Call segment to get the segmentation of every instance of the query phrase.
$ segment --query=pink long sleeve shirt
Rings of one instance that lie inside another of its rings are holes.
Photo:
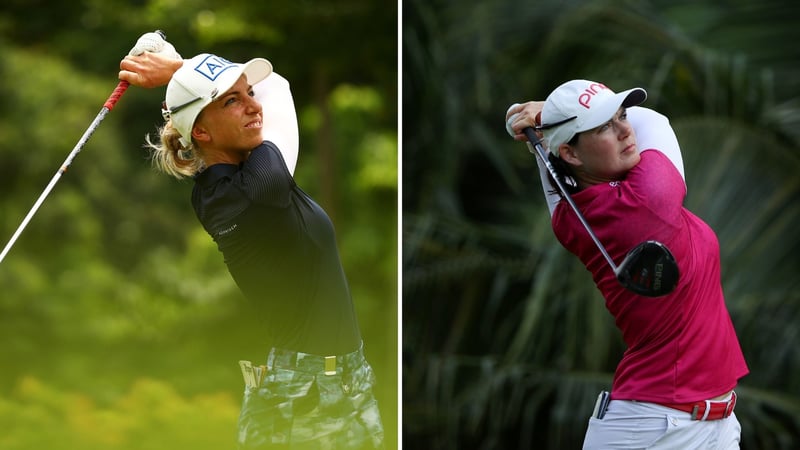
[[[680,276],[678,287],[668,296],[653,298],[639,296],[623,288],[568,204],[559,201],[553,212],[552,223],[556,236],[565,248],[577,255],[591,273],[628,347],[616,370],[612,390],[612,399],[645,401],[659,403],[690,402],[712,398],[732,389],[748,370],[725,303],[721,285],[719,243],[713,229],[682,206],[687,188],[674,163],[658,150],[642,151],[640,163],[630,171],[624,180],[592,186],[573,195],[574,200],[615,262],[620,263],[628,251],[645,240],[657,240],[669,248],[677,260]]]

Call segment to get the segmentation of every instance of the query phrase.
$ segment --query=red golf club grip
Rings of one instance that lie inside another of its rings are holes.
[[[115,105],[119,99],[129,86],[129,82],[123,80],[119,82],[117,86],[111,94],[104,104],[104,107],[111,111]]]

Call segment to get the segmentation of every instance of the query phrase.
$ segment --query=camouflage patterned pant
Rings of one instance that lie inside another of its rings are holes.
[[[361,350],[336,358],[334,372],[330,359],[326,368],[324,357],[277,349],[272,349],[268,357],[267,364],[268,369],[258,386],[246,386],[239,422],[239,449],[293,449],[312,450],[335,449],[383,449],[383,429],[376,400],[372,392],[374,375]]]

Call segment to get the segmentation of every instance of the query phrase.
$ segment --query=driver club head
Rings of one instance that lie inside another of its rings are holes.
[[[620,283],[627,289],[644,296],[653,297],[663,296],[672,292],[677,285],[679,277],[678,267],[674,257],[666,246],[656,241],[647,241],[638,245],[628,253],[623,261],[617,268],[615,274]]]

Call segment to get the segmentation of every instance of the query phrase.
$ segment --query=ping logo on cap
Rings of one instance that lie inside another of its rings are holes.
[[[226,70],[237,66],[238,65],[218,56],[213,55],[209,55],[201,61],[194,69],[198,73],[212,81],[215,81],[218,76]]]
[[[593,96],[600,92],[600,91],[608,89],[603,83],[594,83],[590,84],[588,88],[581,93],[578,98],[578,103],[587,109],[590,109],[590,102]]]

